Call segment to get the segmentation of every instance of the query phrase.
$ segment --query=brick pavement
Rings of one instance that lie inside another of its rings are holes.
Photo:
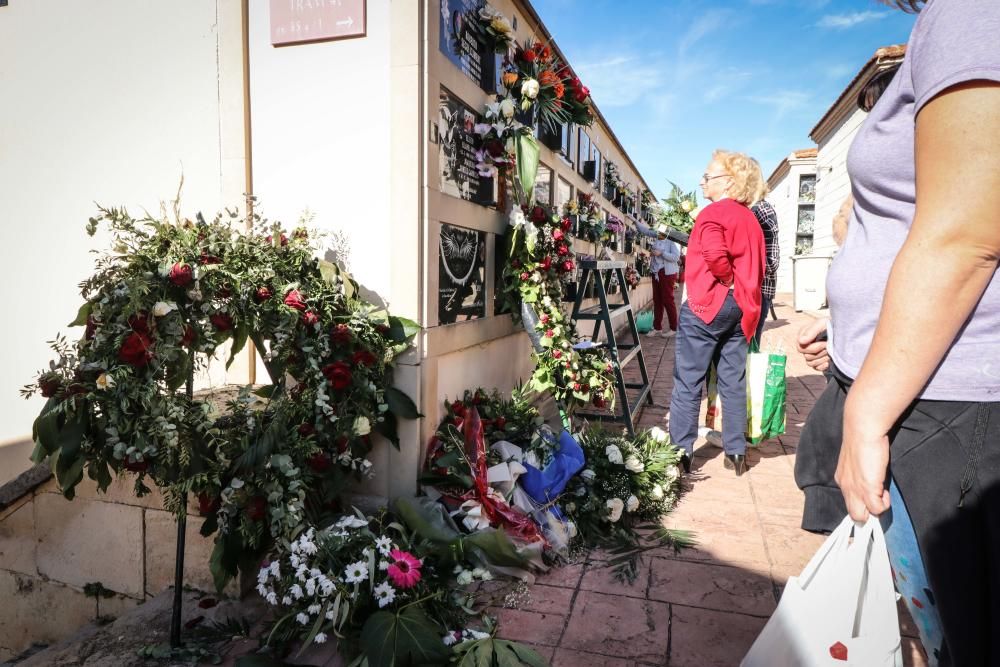
[[[801,426],[825,383],[823,376],[809,369],[793,348],[797,330],[812,317],[782,304],[792,300],[780,294],[776,308],[780,320],[768,322],[763,346],[783,343],[788,355],[788,418],[786,435],[749,451],[750,471],[739,478],[722,466],[722,451],[701,441],[697,442],[692,474],[684,479],[682,499],[664,524],[694,531],[699,545],[676,555],[667,550],[655,550],[644,561],[634,586],[614,582],[599,553],[591,553],[583,563],[559,569],[538,579],[522,609],[499,609],[501,636],[531,643],[557,667],[666,665],[672,667],[736,666],[774,609],[786,579],[800,571],[824,539],[799,529],[803,497],[793,481],[793,467]],[[641,427],[664,426],[671,387],[673,340],[642,338],[654,389],[654,405],[646,407],[638,419]],[[903,611],[901,624],[906,665],[927,665],[914,628]]]

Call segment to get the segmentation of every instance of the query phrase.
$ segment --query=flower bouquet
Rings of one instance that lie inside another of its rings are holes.
[[[686,234],[690,234],[694,224],[695,214],[698,208],[696,195],[694,192],[684,193],[679,186],[671,182],[671,193],[663,200],[663,205],[658,212],[658,221]]]
[[[660,546],[669,546],[678,549],[691,544],[691,536],[683,531],[673,531],[662,528],[658,522],[672,509],[678,495],[680,475],[678,468],[681,452],[669,442],[669,436],[659,428],[640,433],[633,439],[595,428],[585,432],[579,440],[585,452],[586,468],[571,481],[562,500],[562,508],[575,521],[581,540],[586,544],[606,546],[614,555],[610,563],[618,577],[631,581],[636,577],[637,558],[643,551]],[[653,531],[648,544],[644,544],[636,530],[647,528]]]

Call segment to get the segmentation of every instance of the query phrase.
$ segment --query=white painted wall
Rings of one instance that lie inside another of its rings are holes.
[[[817,172],[815,231],[813,255],[832,255],[838,250],[832,235],[832,220],[851,191],[846,163],[847,154],[860,126],[868,114],[857,108],[841,122],[818,146],[818,153],[816,162]]]
[[[264,216],[293,225],[307,207],[315,217],[311,225],[323,230],[344,232],[351,240],[351,270],[360,283],[387,300],[391,295],[389,180],[390,176],[390,3],[386,0],[369,0],[366,38],[279,47],[270,45],[269,2],[250,2],[251,113],[254,189]]]
[[[813,159],[799,160],[789,159],[789,172],[776,183],[767,198],[774,208],[778,218],[780,259],[777,281],[777,291],[790,293],[793,289],[793,264],[792,259],[795,249],[798,214],[798,189],[801,174],[815,174],[815,164]]]
[[[174,0],[170,2],[29,0],[12,2],[0,10],[0,241],[3,268],[0,293],[5,325],[0,332],[0,443],[28,436],[42,400],[22,401],[17,393],[51,357],[46,342],[60,332],[76,337],[81,330],[66,330],[81,302],[76,284],[89,275],[94,262],[88,250],[103,243],[85,236],[84,226],[97,201],[108,206],[124,205],[137,214],[143,206],[157,212],[160,201],[174,196],[182,171],[185,179],[184,210],[212,212],[227,204],[239,203],[240,189],[233,189],[224,161],[222,130],[230,126],[220,101],[220,16],[239,4],[231,0]]]

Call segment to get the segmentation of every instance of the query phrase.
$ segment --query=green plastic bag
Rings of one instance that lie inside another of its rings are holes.
[[[636,318],[636,325],[638,333],[648,333],[653,328],[653,313],[649,311],[643,311],[638,314]]]
[[[785,354],[773,352],[760,352],[754,342],[748,355],[746,376],[747,388],[747,439],[755,445],[765,440],[781,435],[785,432],[786,416],[786,384],[785,371],[787,358]]]

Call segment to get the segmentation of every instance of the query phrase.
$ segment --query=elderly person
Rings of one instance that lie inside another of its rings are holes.
[[[755,195],[756,203],[750,208],[761,226],[764,237],[766,253],[765,271],[762,287],[761,312],[755,333],[755,340],[760,345],[767,314],[771,309],[776,292],[776,278],[780,260],[779,229],[776,211],[770,203],[764,199],[768,192],[766,184],[762,184],[762,190]]]
[[[1000,3],[977,0],[901,0],[893,4],[920,13],[909,41],[903,65],[860,129],[847,157],[856,203],[844,245],[832,264],[827,283],[830,306],[829,348],[817,339],[822,323],[802,333],[799,343],[817,368],[829,364],[835,376],[813,410],[806,428],[820,447],[823,432],[840,451],[836,478],[850,515],[860,521],[905,503],[931,586],[918,600],[923,607],[936,606],[944,629],[944,645],[927,647],[945,665],[1000,665],[1000,556],[1000,276],[1000,57]]]
[[[719,392],[723,409],[723,433],[724,465],[738,476],[745,471],[746,384],[745,373],[748,342],[754,335],[760,314],[762,284],[765,262],[765,245],[761,226],[748,207],[764,186],[761,171],[753,159],[743,154],[716,150],[701,181],[702,193],[711,203],[699,213],[690,236],[686,264],[688,299],[682,306],[677,339],[669,425],[672,441],[685,452],[681,461],[685,471],[690,471],[690,459],[698,432],[699,410],[707,373],[713,358],[717,360]]]
[[[667,238],[668,228],[665,224],[658,225],[655,231],[636,219],[635,226],[640,234],[655,238],[650,249],[654,312],[653,328],[647,335],[652,337],[661,336],[669,338],[675,334],[678,326],[678,315],[674,295],[679,269],[680,250],[678,246]],[[668,318],[669,330],[662,331],[664,309]]]

